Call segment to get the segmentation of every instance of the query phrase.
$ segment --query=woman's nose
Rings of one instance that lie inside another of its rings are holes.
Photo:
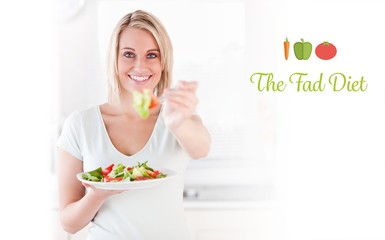
[[[134,64],[134,68],[137,70],[139,70],[144,69],[146,65],[145,61],[146,60],[140,57],[137,57],[135,60]]]

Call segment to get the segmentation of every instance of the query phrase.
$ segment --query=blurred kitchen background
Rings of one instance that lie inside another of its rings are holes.
[[[75,0],[62,0],[57,3],[58,78],[57,121],[57,129],[52,140],[57,138],[64,120],[71,112],[106,102],[107,84],[105,71],[107,47],[110,35],[115,24],[125,14],[137,9],[147,10],[159,17],[166,27],[173,42],[175,59],[174,72],[174,82],[179,79],[199,81],[198,95],[200,102],[197,110],[208,127],[212,137],[212,150],[205,160],[190,162],[186,176],[184,197],[187,217],[195,240],[260,239],[272,239],[275,186],[274,179],[276,161],[275,157],[276,135],[276,105],[274,99],[266,95],[258,95],[248,80],[252,72],[253,66],[249,66],[255,56],[251,54],[258,42],[258,37],[253,28],[262,24],[262,16],[254,14],[259,5],[252,0],[235,1],[219,0],[199,1],[191,1]],[[55,239],[60,240],[68,239],[75,240],[84,239],[86,229],[72,236],[61,231],[57,216],[57,196],[55,195],[53,208],[55,219]],[[55,157],[52,164],[52,172],[55,177]]]

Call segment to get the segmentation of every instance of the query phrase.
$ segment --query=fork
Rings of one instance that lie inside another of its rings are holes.
[[[167,94],[163,94],[162,96],[158,97],[159,104],[163,104],[165,101],[169,93],[170,92],[174,90],[174,88],[170,88],[172,89],[169,89]]]

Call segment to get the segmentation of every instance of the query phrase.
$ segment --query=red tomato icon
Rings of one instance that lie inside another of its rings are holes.
[[[337,51],[336,47],[332,44],[326,41],[320,44],[316,47],[315,52],[317,56],[318,57],[323,60],[329,60],[333,58],[336,55]]]

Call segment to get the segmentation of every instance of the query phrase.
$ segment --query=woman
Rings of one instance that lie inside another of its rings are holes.
[[[210,146],[210,135],[195,111],[198,101],[196,95],[197,83],[180,81],[174,89],[169,91],[171,80],[173,59],[171,42],[167,33],[160,21],[150,13],[139,10],[125,15],[116,26],[111,38],[109,60],[109,83],[108,102],[70,115],[65,122],[58,144],[59,194],[62,226],[68,233],[76,233],[92,221],[88,236],[88,240],[159,239],[189,239],[188,229],[184,221],[183,196],[183,178],[189,159],[200,159],[208,154]],[[88,185],[83,185],[76,178],[76,173],[92,170],[99,167],[106,167],[113,163],[121,163],[131,166],[147,160],[150,167],[172,169],[178,172],[178,176],[152,188],[122,191],[98,189]],[[150,113],[147,119],[142,119],[133,107],[133,91],[142,91],[149,88],[157,97],[166,94],[165,103],[150,109]]]

